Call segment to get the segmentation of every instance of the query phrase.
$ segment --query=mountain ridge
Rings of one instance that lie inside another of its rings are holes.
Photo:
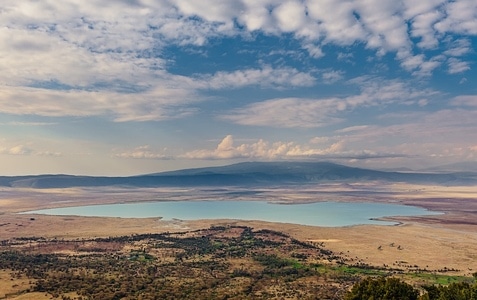
[[[124,186],[132,187],[191,186],[236,186],[259,185],[305,184],[332,181],[344,181],[348,182],[363,181],[377,181],[458,185],[468,185],[477,183],[477,172],[453,172],[449,173],[385,171],[353,167],[327,162],[245,162],[222,166],[185,169],[132,176],[117,177],[99,176],[85,176],[58,174],[59,175],[0,176],[0,186],[31,188],[56,188],[79,187]]]

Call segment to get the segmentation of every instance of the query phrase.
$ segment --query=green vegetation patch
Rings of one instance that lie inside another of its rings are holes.
[[[407,273],[406,276],[419,282],[420,281],[426,284],[449,285],[447,284],[456,283],[460,283],[464,282],[471,283],[474,281],[474,277],[462,276],[457,276],[447,275],[428,273]]]

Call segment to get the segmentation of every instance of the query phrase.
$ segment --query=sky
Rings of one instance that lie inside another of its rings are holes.
[[[477,0],[291,0],[87,0],[2,0],[0,11],[0,175],[69,174],[123,176],[194,167],[222,165],[245,161],[327,161],[368,168],[421,168],[452,163],[477,161]]]

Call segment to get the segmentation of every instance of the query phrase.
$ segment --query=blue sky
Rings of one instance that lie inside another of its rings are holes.
[[[192,167],[219,165],[243,161],[305,160],[334,162],[370,168],[418,168],[477,159],[477,2],[473,0],[319,0],[297,1],[255,0],[182,0],[60,1],[6,0],[0,9],[0,155],[1,175],[57,173],[101,175],[129,175]]]

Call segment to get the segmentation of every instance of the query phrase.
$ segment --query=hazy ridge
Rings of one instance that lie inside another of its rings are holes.
[[[54,188],[106,186],[152,187],[169,186],[229,186],[303,184],[316,183],[328,181],[342,181],[346,182],[367,181],[375,181],[419,183],[446,185],[473,185],[477,183],[477,172],[411,172],[383,171],[351,167],[327,162],[247,162],[217,167],[196,168],[126,177],[85,176],[63,175],[2,176],[0,176],[0,186],[13,187],[44,188]]]

